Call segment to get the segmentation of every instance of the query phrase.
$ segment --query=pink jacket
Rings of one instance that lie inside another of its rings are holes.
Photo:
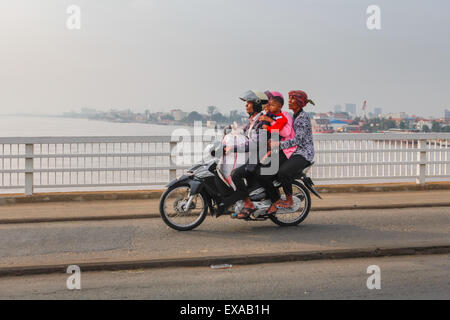
[[[281,141],[289,140],[294,138],[295,136],[295,132],[293,128],[293,120],[291,116],[288,112],[284,111],[283,110],[283,114],[288,120],[288,122],[279,133],[281,137]],[[298,146],[293,146],[293,147],[285,149],[283,149],[283,151],[288,159],[290,158],[292,154],[296,151],[297,147]]]

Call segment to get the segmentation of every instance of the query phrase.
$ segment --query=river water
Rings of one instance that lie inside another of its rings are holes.
[[[192,133],[197,132],[214,131],[206,128],[195,129],[191,126],[183,126],[131,123],[120,123],[83,119],[55,117],[17,116],[0,116],[0,137],[68,137],[91,136],[181,136],[188,131]],[[147,181],[152,182],[165,181],[169,180],[168,171],[164,170],[150,170],[146,172],[140,172],[126,171],[79,174],[71,173],[34,173],[35,185],[42,184],[72,184],[80,183],[107,184],[112,181],[122,183]],[[81,162],[79,158],[34,159],[34,168],[44,169],[79,168],[136,167],[168,166],[168,157],[160,156],[150,156],[148,157],[119,157],[109,158],[103,157],[89,158],[90,162]],[[142,152],[168,152],[168,144],[157,143],[133,144],[63,145],[35,145],[34,154],[65,154],[70,147],[70,153],[106,153],[111,151],[125,154],[129,152],[137,153]],[[24,185],[24,174],[8,173],[0,174],[0,193],[23,192],[22,189],[12,189],[2,188],[2,186]],[[25,165],[25,159],[0,159],[0,169],[10,170],[23,169]],[[25,154],[24,145],[0,145],[0,155]],[[84,188],[59,188],[39,189],[39,191],[76,191],[87,190]],[[93,187],[88,190],[120,190],[126,187]],[[142,187],[127,186],[126,189],[142,189]]]
[[[49,117],[35,117],[13,116],[0,116],[0,137],[23,137],[76,136],[170,136],[175,129],[182,128],[190,130],[192,127],[150,124],[130,123],[117,123],[102,121],[84,119]]]

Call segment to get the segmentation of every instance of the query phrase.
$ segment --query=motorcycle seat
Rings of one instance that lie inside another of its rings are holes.
[[[302,170],[298,171],[295,175],[296,178],[301,177],[304,173],[305,175],[306,170],[314,165],[315,162],[314,161],[312,162]]]

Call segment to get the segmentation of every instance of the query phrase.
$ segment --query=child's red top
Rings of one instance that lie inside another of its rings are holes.
[[[273,118],[275,121],[276,122],[266,128],[267,131],[272,132],[273,130],[277,130],[280,131],[288,122],[287,118],[281,113],[277,114],[275,114]]]

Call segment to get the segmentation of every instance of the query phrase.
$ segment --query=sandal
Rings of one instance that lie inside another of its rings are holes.
[[[292,203],[288,203],[286,198],[286,200],[279,199],[275,204],[278,208],[291,209],[292,209],[294,205],[293,200]],[[292,195],[291,198],[292,200]]]
[[[256,208],[252,208],[244,207],[241,212],[237,215],[237,219],[245,219],[249,218],[250,214],[256,211],[257,210]]]
[[[265,211],[265,215],[268,216],[272,216],[276,214],[278,210],[277,206],[274,204],[273,204]],[[270,212],[271,208],[274,208],[275,210]]]
[[[276,204],[277,208],[290,209],[294,208],[293,207],[293,204],[291,205],[282,200],[279,200]]]

